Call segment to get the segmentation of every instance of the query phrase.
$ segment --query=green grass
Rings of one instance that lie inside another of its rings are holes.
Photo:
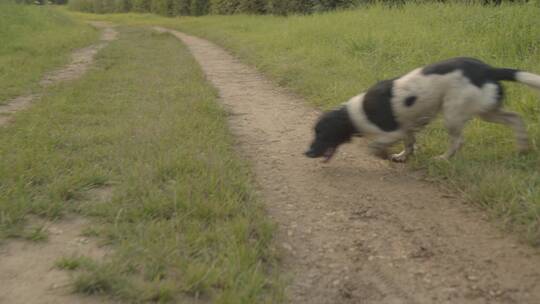
[[[93,260],[87,257],[83,256],[73,256],[69,257],[63,257],[56,261],[55,263],[55,267],[59,269],[66,270],[70,270],[89,269],[94,268],[95,264]]]
[[[58,261],[57,267],[80,270],[73,285],[76,291],[89,294],[103,293],[130,303],[150,301],[167,302],[193,302],[197,299],[214,303],[275,303],[281,300],[281,288],[273,268],[275,260],[271,247],[272,227],[253,194],[249,170],[234,152],[224,112],[217,103],[215,90],[206,82],[203,74],[184,46],[171,36],[142,30],[121,29],[121,37],[99,53],[95,67],[82,80],[49,88],[43,99],[29,110],[17,114],[14,124],[0,129],[0,155],[0,239],[23,236],[25,224],[34,216],[58,219],[71,212],[92,218],[95,224],[83,233],[97,236],[112,248],[113,255],[104,260],[91,263],[69,260]],[[89,197],[91,190],[103,186],[112,187],[112,197],[101,202]]]
[[[512,67],[540,73],[540,28],[539,7],[531,5],[503,5],[499,7],[489,7],[459,4],[410,4],[398,9],[390,9],[380,6],[349,11],[284,18],[272,16],[222,16],[166,18],[148,14],[114,14],[100,16],[76,13],[80,18],[98,18],[134,25],[163,25],[207,38],[226,48],[272,77],[279,84],[293,89],[318,107],[326,109],[336,106],[380,80],[397,76],[419,66],[453,56],[475,56],[497,66]],[[466,145],[459,155],[449,163],[434,162],[431,157],[442,153],[447,146],[446,135],[439,124],[435,124],[420,137],[420,150],[412,165],[426,169],[430,177],[464,193],[467,198],[499,216],[506,227],[517,230],[533,244],[540,245],[540,184],[538,143],[540,136],[540,106],[538,94],[523,85],[506,84],[506,106],[522,114],[527,122],[534,151],[526,156],[518,156],[513,145],[513,134],[504,127],[476,121],[470,124],[466,131]]]
[[[36,88],[39,81],[45,72],[68,62],[72,50],[88,45],[98,38],[98,32],[90,26],[75,20],[64,13],[46,6],[17,5],[7,1],[0,1],[0,104],[14,97],[25,93]]]

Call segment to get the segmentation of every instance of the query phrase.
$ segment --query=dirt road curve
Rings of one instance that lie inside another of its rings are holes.
[[[59,69],[46,74],[40,82],[40,86],[43,88],[65,81],[70,81],[75,80],[83,76],[94,61],[95,55],[111,41],[115,40],[117,36],[117,31],[113,29],[112,25],[104,22],[91,22],[92,26],[102,30],[99,42],[90,46],[76,50],[71,55],[71,62],[65,66]],[[41,97],[42,92],[19,96],[8,101],[4,104],[0,104],[0,126],[4,125],[10,122],[12,118],[12,114],[30,107],[34,101]]]
[[[275,86],[252,68],[241,63],[222,49],[207,41],[177,32],[169,31],[188,45],[210,80],[219,90],[222,102],[230,113],[230,125],[237,138],[240,151],[252,161],[262,197],[272,218],[279,224],[278,243],[286,250],[283,269],[292,271],[294,276],[288,291],[289,300],[293,303],[540,303],[540,257],[538,252],[502,233],[482,218],[482,214],[429,184],[422,182],[403,169],[390,169],[389,164],[370,157],[361,143],[355,142],[342,149],[335,160],[326,165],[301,156],[311,137],[311,127],[318,114],[300,99]]]

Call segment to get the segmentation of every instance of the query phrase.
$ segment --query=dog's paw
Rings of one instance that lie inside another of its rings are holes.
[[[390,159],[391,161],[399,163],[402,163],[406,162],[408,158],[406,154],[402,152],[403,153],[393,154],[390,157]]]

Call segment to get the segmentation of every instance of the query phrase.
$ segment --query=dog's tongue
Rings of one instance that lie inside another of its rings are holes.
[[[332,158],[335,153],[336,149],[334,148],[330,148],[326,150],[324,154],[324,158],[322,162],[325,163],[329,162],[331,158]]]

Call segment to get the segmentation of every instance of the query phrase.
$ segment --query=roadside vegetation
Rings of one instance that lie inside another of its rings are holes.
[[[121,23],[141,26],[162,25],[206,38],[226,48],[245,61],[254,65],[281,85],[290,88],[304,96],[308,101],[323,109],[331,108],[364,90],[379,80],[398,76],[422,65],[454,56],[474,56],[496,66],[511,67],[540,73],[540,20],[538,3],[531,2],[527,4],[504,4],[496,7],[464,4],[407,4],[397,9],[376,5],[356,10],[301,16],[286,17],[249,15],[166,18],[148,14],[123,14],[93,15],[76,13],[79,17],[110,20]],[[539,171],[540,101],[537,93],[522,85],[506,83],[506,107],[522,114],[528,126],[533,151],[523,157],[515,152],[513,133],[505,127],[478,121],[471,122],[466,131],[466,144],[460,154],[449,163],[435,161],[430,158],[443,152],[447,144],[447,135],[437,122],[421,134],[418,155],[411,162],[412,166],[427,170],[429,179],[438,181],[443,186],[459,192],[469,200],[490,211],[501,219],[505,227],[516,230],[533,244],[540,245],[540,175]]]
[[[28,92],[35,88],[45,72],[68,62],[71,53],[74,49],[86,46],[97,40],[98,32],[90,26],[72,18],[66,14],[47,6],[43,7],[16,4],[10,1],[0,1],[0,104],[11,98]]]
[[[271,243],[273,229],[254,195],[249,169],[236,155],[226,124],[226,114],[216,101],[216,91],[207,83],[200,69],[184,46],[171,36],[140,29],[119,28],[120,38],[98,53],[95,67],[81,80],[48,88],[42,100],[30,109],[16,114],[15,123],[0,129],[0,241],[15,237],[24,237],[27,225],[36,216],[56,220],[72,213],[91,218],[94,224],[84,230],[86,235],[98,238],[111,248],[111,255],[99,261],[77,256],[59,257],[55,267],[75,271],[74,290],[86,294],[104,294],[129,303],[147,302],[218,303],[279,303],[282,298],[282,289],[274,269],[275,258]],[[105,196],[94,194],[100,192],[111,193]]]

